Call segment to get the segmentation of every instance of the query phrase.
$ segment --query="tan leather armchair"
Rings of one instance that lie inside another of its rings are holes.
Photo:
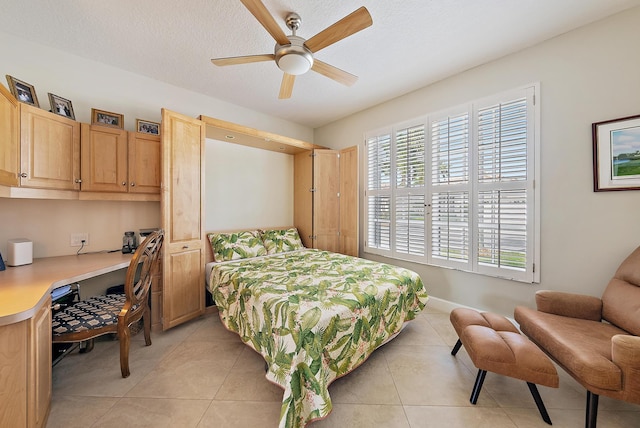
[[[587,389],[587,399],[585,427],[596,428],[598,399],[601,395],[633,403],[640,404],[640,271],[640,246],[625,259],[609,282],[601,298],[576,294],[544,290],[536,292],[537,310],[521,306],[516,307],[514,315],[523,332],[579,383]]]

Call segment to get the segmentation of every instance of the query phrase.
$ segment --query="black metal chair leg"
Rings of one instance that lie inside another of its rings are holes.
[[[542,400],[537,388],[534,383],[526,382],[537,406],[542,418],[547,424],[552,425],[551,420]]]
[[[455,356],[461,347],[462,345],[462,343],[460,339],[458,339],[451,352],[451,355]]]
[[[585,422],[585,428],[596,428],[599,397],[599,395],[591,392],[592,391],[587,391],[586,415]]]
[[[476,404],[487,372],[484,370],[480,369],[478,372],[474,386],[472,392],[470,399],[470,402],[475,405]]]

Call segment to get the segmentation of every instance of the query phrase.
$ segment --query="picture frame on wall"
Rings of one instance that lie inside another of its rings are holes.
[[[39,104],[34,86],[28,83],[9,75],[6,75],[7,80],[9,85],[10,92],[15,96],[18,101],[35,106],[35,107],[39,107]]]
[[[594,191],[640,190],[640,115],[592,123],[593,148]]]
[[[70,119],[75,120],[75,116],[72,104],[73,103],[69,100],[54,94],[48,93],[51,110],[54,113]]]
[[[136,126],[137,132],[151,134],[155,135],[159,135],[160,131],[160,123],[154,122],[138,119],[136,119]]]
[[[124,125],[124,115],[120,114],[92,108],[91,113],[91,123],[96,125],[109,126],[118,128],[123,129]]]

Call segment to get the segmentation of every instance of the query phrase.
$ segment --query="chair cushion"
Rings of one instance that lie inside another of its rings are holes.
[[[607,287],[602,297],[603,304],[602,317],[609,322],[627,331],[636,336],[640,335],[640,247],[638,247],[621,263]]]
[[[610,324],[596,321],[579,319],[544,313],[518,305],[515,311],[515,319],[519,324],[523,333],[536,343],[550,355],[575,378],[586,384],[602,389],[616,391],[622,389],[622,373],[619,367],[612,362],[611,347],[611,340],[614,335],[628,333]]]
[[[52,332],[54,336],[81,331],[99,328],[104,326],[117,324],[118,319],[118,315],[125,303],[126,298],[124,294],[111,294],[107,295],[95,296],[85,300],[76,303],[55,314],[52,319]]]

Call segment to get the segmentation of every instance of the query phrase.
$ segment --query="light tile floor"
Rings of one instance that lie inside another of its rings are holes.
[[[133,337],[130,356],[131,376],[125,379],[120,376],[118,342],[111,340],[98,341],[93,351],[87,354],[72,353],[53,368],[53,398],[47,428],[97,427],[210,428],[278,427],[282,390],[265,380],[263,359],[220,324],[217,312],[162,333],[152,333],[153,346],[145,347],[142,332]],[[395,339],[379,349],[358,369],[333,383],[330,388],[334,411],[325,419],[308,425],[313,428],[426,427],[463,427],[510,428],[549,427],[541,419],[525,382],[489,373],[476,406],[471,405],[468,399],[477,373],[463,347],[455,358],[449,353],[457,337],[449,322],[448,314],[428,308]],[[538,387],[555,427],[583,427],[586,395],[583,388],[561,370],[559,389]],[[598,428],[624,428],[640,426],[640,407],[601,397],[598,418]]]

